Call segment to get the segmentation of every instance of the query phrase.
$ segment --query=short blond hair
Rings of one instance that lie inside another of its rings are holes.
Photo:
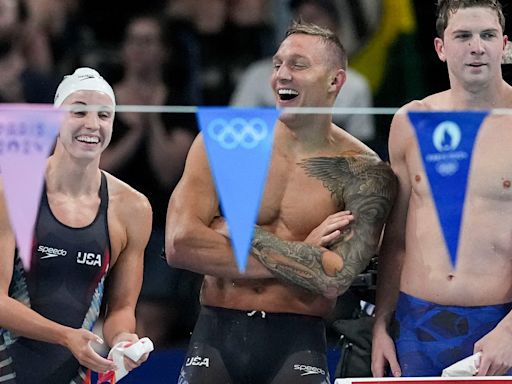
[[[345,48],[334,31],[311,23],[305,23],[300,20],[293,22],[286,32],[286,37],[295,34],[303,34],[320,37],[325,44],[333,48],[330,55],[335,66],[338,66],[345,70],[347,67],[347,56]]]

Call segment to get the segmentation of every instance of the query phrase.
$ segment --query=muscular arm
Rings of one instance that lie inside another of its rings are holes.
[[[119,214],[120,220],[126,228],[126,235],[127,239],[125,247],[121,251],[112,270],[108,276],[106,297],[107,301],[106,316],[103,328],[103,333],[107,343],[111,346],[122,340],[134,339],[129,335],[135,333],[135,309],[142,283],[144,250],[148,242],[151,231],[152,219],[151,206],[145,197],[137,193],[130,191],[123,200],[123,205]]]
[[[402,265],[405,254],[405,242],[406,220],[411,191],[411,187],[407,170],[405,154],[407,143],[408,122],[405,113],[400,113],[394,116],[390,132],[389,143],[389,151],[392,168],[397,176],[398,180],[398,192],[397,197],[384,232],[383,242],[379,254],[377,287],[376,292],[376,313],[373,334],[372,363],[372,374],[377,377],[384,377],[386,366],[389,366],[394,376],[400,376],[400,371],[393,342],[388,331],[396,306],[399,294]]]
[[[225,278],[261,278],[272,277],[271,273],[253,257],[249,258],[245,274],[240,274],[236,265],[229,241],[227,238],[210,227],[213,220],[219,214],[218,205],[218,200],[207,159],[202,135],[198,135],[189,152],[182,178],[172,194],[168,208],[166,226],[166,255],[169,264],[176,267],[193,271],[202,274]]]
[[[403,113],[395,116],[390,130],[389,147],[391,166],[398,179],[398,192],[395,204],[391,212],[389,221],[384,232],[383,242],[379,254],[379,263],[377,290],[377,305],[376,322],[384,321],[382,325],[388,325],[394,310],[398,296],[402,263],[405,255],[405,242],[406,220],[411,191],[411,187],[405,159],[406,136],[405,132],[408,128],[407,116]]]
[[[260,228],[256,229],[252,244],[254,256],[259,260],[277,276],[287,281],[328,297],[336,297],[347,289],[353,280],[367,265],[371,258],[376,252],[382,229],[394,200],[396,185],[394,174],[389,167],[374,156],[358,155],[343,157],[322,157],[309,159],[301,163],[308,175],[319,179],[337,201],[339,205],[352,212],[354,220],[329,249],[300,242],[284,241]]]

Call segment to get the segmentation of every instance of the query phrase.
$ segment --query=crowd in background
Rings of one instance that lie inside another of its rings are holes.
[[[236,104],[233,96],[246,70],[253,64],[272,55],[292,16],[288,0],[147,0],[143,2],[84,0],[0,0],[0,102],[51,103],[59,79],[81,65],[97,68],[114,87],[118,105],[223,105]],[[157,341],[157,347],[167,347],[187,340],[197,317],[200,277],[191,272],[169,268],[161,255],[168,198],[181,175],[188,149],[198,130],[194,116],[185,114],[118,113],[112,143],[102,159],[102,167],[144,193],[153,205],[154,217],[152,238],[146,252],[144,282],[139,305],[139,334],[148,335]],[[349,53],[349,65],[354,62],[354,72],[367,84],[370,98],[359,106],[394,107],[448,87],[447,73],[433,51],[435,1],[420,0],[333,0],[339,12],[341,37]],[[360,136],[383,157],[387,157],[386,146],[390,116],[375,116],[370,134]],[[379,61],[370,55],[381,55]]]

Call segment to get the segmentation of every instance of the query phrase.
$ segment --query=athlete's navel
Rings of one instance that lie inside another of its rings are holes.
[[[455,275],[451,273],[449,275],[448,273],[447,279],[448,281],[452,281],[454,279]]]
[[[421,180],[421,176],[419,175],[415,175],[415,180],[418,184]]]
[[[509,189],[511,186],[511,181],[509,180],[504,180],[503,183],[503,188],[505,189]]]
[[[264,292],[265,288],[261,286],[256,286],[258,287],[254,287],[253,289],[255,293],[260,294]]]

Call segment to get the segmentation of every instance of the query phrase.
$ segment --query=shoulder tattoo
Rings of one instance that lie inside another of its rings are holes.
[[[354,220],[337,240],[328,248],[343,259],[343,267],[334,276],[327,274],[323,267],[322,256],[325,248],[300,242],[284,241],[273,234],[257,227],[254,234],[252,246],[252,254],[278,277],[308,290],[322,294],[335,291],[339,294],[348,288],[356,276],[366,267],[377,248],[381,232],[394,200],[396,192],[396,178],[390,167],[372,154],[357,154],[349,156],[329,157],[318,157],[305,160],[298,164],[304,168],[307,175],[318,179],[331,194],[340,209],[350,209],[354,215]]]

